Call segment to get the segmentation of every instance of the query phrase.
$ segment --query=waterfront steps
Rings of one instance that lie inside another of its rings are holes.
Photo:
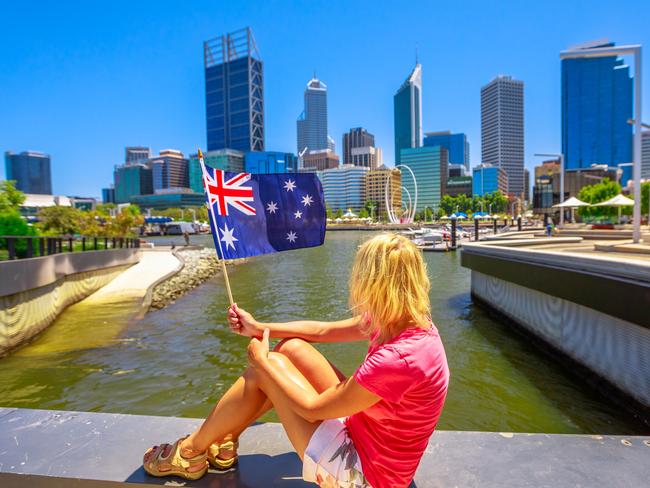
[[[281,425],[268,423],[254,426],[245,432],[240,441],[239,469],[222,474],[211,472],[199,481],[188,482],[175,478],[156,479],[145,474],[141,466],[142,453],[151,445],[175,439],[190,432],[200,424],[200,420],[164,417],[0,408],[0,484],[3,488],[30,487],[83,487],[106,488],[129,483],[150,486],[164,485],[221,488],[289,487],[315,486],[301,481],[301,462],[292,450]],[[646,486],[650,475],[650,437],[529,434],[437,431],[431,439],[412,486],[419,488],[456,487],[590,487],[594,486],[619,487]]]

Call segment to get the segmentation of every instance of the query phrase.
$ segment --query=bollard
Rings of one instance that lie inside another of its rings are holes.
[[[522,230],[522,217],[520,214],[517,218],[517,228],[520,233]]]
[[[457,219],[455,215],[452,215],[451,220],[451,247],[452,249],[456,249],[456,227],[457,223],[456,221]]]
[[[479,239],[479,221],[478,217],[475,217],[474,220],[474,235],[475,239],[473,240],[478,241]]]
[[[30,237],[27,238],[27,242],[26,257],[28,258],[32,258],[33,256],[33,239]]]
[[[495,217],[493,220],[493,231],[496,236],[497,233],[497,220]]]
[[[97,237],[94,237],[93,240],[93,244],[94,250],[97,250],[98,248],[97,241]]]

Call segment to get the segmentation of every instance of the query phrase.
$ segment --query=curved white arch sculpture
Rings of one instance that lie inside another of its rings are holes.
[[[418,191],[416,178],[413,172],[409,166],[401,164],[395,166],[395,169],[400,168],[404,168],[408,170],[413,180],[415,191],[414,201],[412,203],[410,194],[406,188],[402,186],[402,189],[407,192],[409,199],[409,207],[407,210],[407,221],[410,223],[414,221],[415,213],[417,206]],[[391,172],[388,173],[385,188],[385,200],[388,218],[391,223],[398,223],[399,219],[395,217],[392,207],[388,189],[390,185],[390,180],[392,176]]]

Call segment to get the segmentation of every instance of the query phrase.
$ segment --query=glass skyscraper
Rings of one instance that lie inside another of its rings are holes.
[[[204,63],[205,69],[207,146],[209,151],[229,148],[242,151],[264,151],[264,128],[263,65],[251,29],[246,28],[235,32],[204,42]]]
[[[351,165],[342,165],[335,168],[324,170],[317,173],[323,187],[323,191],[326,204],[333,211],[340,210],[345,211],[349,210],[358,211],[362,208],[365,202],[365,177],[368,172],[368,168]]]
[[[203,153],[205,166],[230,172],[240,172],[244,171],[244,153],[239,151],[228,149],[219,150]],[[190,156],[188,164],[188,174],[189,186],[194,192],[203,193],[204,191],[202,176],[202,171],[197,153]]]
[[[328,135],[327,85],[314,76],[307,84],[304,94],[304,108],[297,120],[297,153],[301,154],[305,149],[310,152],[329,149],[334,150],[333,145]]]
[[[441,146],[446,148],[449,153],[449,164],[464,165],[468,173],[470,168],[469,144],[465,134],[461,133],[453,134],[449,131],[444,131],[440,132],[433,132],[425,134],[423,146]]]
[[[628,66],[620,59],[615,56],[608,57],[568,59],[561,60],[562,98],[562,149],[565,159],[566,171],[585,169],[595,164],[614,166],[632,161],[633,128],[626,122],[633,117],[633,83]],[[577,47],[582,48],[607,47],[614,46],[614,43],[590,43]],[[631,171],[625,166],[622,181],[623,186],[631,175]]]
[[[444,147],[438,146],[423,147],[402,149],[400,159],[402,164],[409,167],[414,173],[417,184],[417,206],[416,211],[422,211],[426,207],[437,210],[440,205],[441,198],[446,192],[446,187],[448,171],[448,152]],[[402,186],[406,190],[402,192],[402,201],[405,206],[415,203],[415,187],[409,170],[402,169]]]
[[[422,72],[421,65],[418,63],[394,96],[394,128],[395,164],[400,164],[401,150],[408,148],[416,148],[422,146]]]
[[[31,151],[25,151],[18,154],[8,151],[5,154],[5,160],[6,180],[16,180],[16,188],[24,193],[33,194],[52,194],[51,174],[50,165],[50,156],[43,153]]]

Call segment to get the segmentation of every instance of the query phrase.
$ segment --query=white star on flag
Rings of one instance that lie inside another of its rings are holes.
[[[309,195],[307,195],[302,197],[302,202],[304,206],[310,206],[313,201],[312,197]]]
[[[288,233],[287,234],[287,240],[293,243],[296,241],[297,235],[295,232],[291,231]]]
[[[277,204],[275,202],[271,201],[267,206],[267,211],[272,214],[274,214],[278,208]]]
[[[284,187],[286,190],[287,191],[292,191],[294,190],[296,186],[295,181],[294,181],[290,179],[286,181]]]
[[[226,251],[231,246],[234,251],[235,247],[234,242],[239,240],[233,236],[234,229],[229,229],[226,222],[224,224],[224,229],[219,229],[223,235],[220,240],[226,244]]]
[[[294,214],[295,218],[298,219],[302,217],[302,212],[298,211],[297,210]]]

